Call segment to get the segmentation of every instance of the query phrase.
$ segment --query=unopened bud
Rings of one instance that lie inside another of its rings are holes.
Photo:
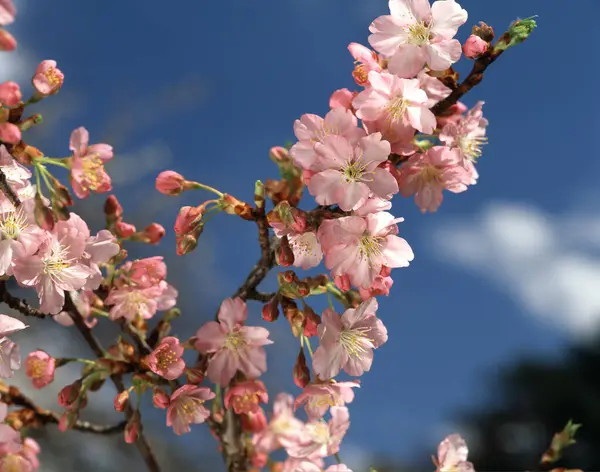
[[[298,387],[302,389],[306,387],[310,381],[310,372],[307,366],[304,351],[305,350],[301,347],[294,366],[293,371],[293,378],[294,382]]]
[[[115,396],[114,403],[114,407],[117,412],[122,412],[124,411],[129,399],[129,392],[126,390],[119,393]]]
[[[140,428],[140,414],[138,410],[136,410],[125,427],[124,436],[125,442],[129,444],[133,443],[137,440]]]
[[[289,151],[285,148],[280,146],[276,146],[271,148],[269,154],[270,158],[275,162],[285,162],[290,161]]]
[[[275,250],[276,262],[277,264],[283,267],[290,267],[294,262],[294,254],[289,243],[287,236],[283,236],[281,239],[276,251]]]
[[[465,56],[470,59],[476,59],[487,51],[489,44],[484,40],[476,35],[471,35],[463,45],[462,49]]]
[[[123,217],[123,209],[118,200],[116,196],[113,195],[109,195],[106,200],[104,207],[104,212],[106,216],[107,222],[112,223],[119,219]]]
[[[39,227],[45,230],[50,231],[54,228],[55,220],[54,215],[51,209],[47,207],[42,198],[41,194],[39,192],[35,194],[34,200],[35,204],[34,211],[34,215],[36,223]]]
[[[167,171],[162,172],[157,176],[155,184],[157,190],[165,195],[174,196],[181,194],[184,190],[184,184],[186,180],[182,175],[176,172],[167,170]]]
[[[167,393],[163,390],[159,388],[153,388],[153,395],[152,399],[153,405],[157,408],[164,409],[168,407],[170,402],[170,399]]]
[[[127,223],[123,221],[118,221],[115,228],[115,231],[118,236],[122,238],[128,238],[132,236],[136,231],[136,229],[134,225]]]
[[[18,126],[12,123],[4,122],[6,123],[0,123],[0,141],[10,144],[14,144],[18,143],[21,139],[21,131]]]
[[[164,237],[166,232],[163,226],[157,223],[152,223],[144,229],[141,235],[141,240],[149,244],[158,244],[163,237]]]
[[[262,317],[265,321],[272,322],[276,321],[279,316],[279,300],[277,296],[274,296],[270,301],[263,305],[262,312]]]

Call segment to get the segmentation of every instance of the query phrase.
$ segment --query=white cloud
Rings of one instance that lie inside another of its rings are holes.
[[[590,212],[561,216],[548,215],[534,206],[511,203],[495,203],[486,206],[478,217],[455,222],[442,223],[433,233],[434,243],[438,257],[450,263],[459,265],[477,274],[488,278],[515,299],[524,309],[538,317],[542,321],[569,330],[573,335],[584,336],[600,325],[600,213]]]

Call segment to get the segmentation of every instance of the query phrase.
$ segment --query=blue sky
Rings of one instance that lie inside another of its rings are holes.
[[[464,101],[469,105],[484,99],[489,141],[479,165],[480,183],[461,195],[449,195],[436,215],[421,215],[410,200],[395,198],[392,214],[407,218],[399,230],[415,249],[415,262],[407,269],[395,270],[392,295],[380,301],[380,315],[389,329],[390,341],[376,353],[375,363],[351,407],[352,427],[343,454],[380,453],[409,457],[426,447],[434,450],[438,441],[455,426],[450,422],[452,410],[494,397],[482,382],[503,363],[525,353],[555,356],[566,342],[593,328],[600,312],[600,300],[594,285],[600,284],[600,212],[597,208],[597,92],[600,74],[594,55],[600,45],[595,29],[600,6],[592,0],[579,0],[575,9],[561,2],[508,0],[503,2],[462,0],[470,18],[457,37],[464,41],[473,25],[484,19],[500,35],[514,18],[538,15],[539,28],[525,44],[510,50],[489,69],[484,80]],[[170,229],[178,206],[203,201],[200,193],[175,200],[155,194],[152,178],[166,167],[250,201],[255,180],[278,176],[268,157],[269,148],[293,139],[293,121],[304,113],[326,114],[329,95],[335,89],[352,86],[352,59],[345,47],[351,42],[366,43],[369,22],[388,11],[382,0],[280,0],[212,2],[181,0],[166,8],[166,2],[70,2],[62,0],[36,5],[15,0],[24,13],[13,29],[20,40],[20,63],[4,58],[3,69],[20,74],[24,87],[37,61],[54,58],[66,75],[64,91],[42,107],[49,132],[34,134],[49,155],[66,155],[70,130],[85,124],[93,141],[109,141],[116,149],[114,172],[128,173],[115,184],[116,193],[140,214],[157,220]],[[224,216],[214,220],[206,230],[198,252],[175,264],[201,272],[183,291],[202,290],[207,314],[241,281],[258,256],[253,225]],[[284,376],[290,373],[292,357],[275,362]],[[172,240],[159,249],[164,254],[174,255]],[[461,72],[471,67],[465,59],[458,67]],[[164,104],[172,100],[178,103],[171,111]],[[291,388],[287,379],[274,381]]]

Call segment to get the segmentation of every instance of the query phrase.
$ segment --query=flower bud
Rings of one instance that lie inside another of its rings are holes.
[[[36,193],[34,199],[35,204],[34,211],[34,215],[36,223],[39,227],[45,230],[50,231],[54,228],[55,221],[53,212],[48,208],[44,202],[40,193]]]
[[[0,141],[10,144],[14,144],[18,143],[21,139],[21,131],[18,126],[12,123],[5,122],[0,124]]]
[[[166,232],[163,226],[157,223],[153,223],[146,227],[141,235],[143,241],[149,244],[158,244],[163,237],[164,237]]]
[[[137,440],[140,428],[140,415],[138,410],[136,410],[125,427],[124,434],[124,438],[126,443],[131,444]]]
[[[183,255],[188,253],[194,250],[198,244],[197,237],[191,234],[187,234],[180,237],[176,237],[176,251],[177,255]]]
[[[14,36],[4,29],[0,29],[0,51],[11,51],[16,50],[17,42]]]
[[[310,372],[307,366],[304,351],[305,350],[301,347],[294,366],[293,369],[293,378],[294,382],[298,387],[302,389],[306,387],[310,381]]]
[[[294,262],[294,254],[289,243],[287,236],[283,236],[280,241],[280,243],[275,252],[276,263],[283,267],[290,267]]]
[[[488,47],[488,43],[479,37],[475,35],[471,35],[464,44],[462,49],[465,56],[470,59],[475,59],[480,56],[487,51]]]
[[[16,82],[8,81],[0,84],[0,101],[3,105],[11,107],[12,106],[16,106],[22,98],[22,94],[19,86]]]
[[[181,194],[184,190],[184,184],[186,181],[182,175],[178,173],[173,171],[169,170],[162,172],[157,176],[155,184],[158,191],[166,195],[173,196]]]
[[[124,238],[128,238],[132,236],[136,231],[136,229],[134,225],[127,223],[123,221],[118,221],[115,228],[117,236]]]
[[[58,424],[58,427],[61,432],[64,432],[69,429],[77,422],[78,416],[78,411],[66,411],[61,417]]]
[[[152,400],[153,404],[156,408],[165,409],[169,406],[170,399],[167,393],[163,390],[159,388],[153,388],[153,395]]]
[[[190,368],[185,371],[187,382],[191,384],[198,385],[204,380],[205,376],[203,370],[199,368]]]
[[[195,230],[200,223],[205,209],[203,205],[197,207],[185,206],[179,210],[174,227],[175,235],[184,235]]]
[[[129,399],[129,393],[126,389],[116,395],[114,401],[114,407],[117,412],[122,412],[124,411]]]
[[[272,322],[276,321],[279,316],[279,300],[277,296],[274,296],[270,301],[263,305],[262,312],[262,317],[265,321]]]
[[[122,218],[123,214],[123,209],[115,195],[109,195],[106,200],[104,207],[104,212],[106,216],[107,222],[112,223],[116,221],[121,218]]]
[[[310,307],[306,306],[304,310],[304,314],[305,320],[304,325],[304,329],[303,333],[305,337],[310,337],[318,335],[318,326],[321,322],[321,319]]]
[[[58,93],[64,82],[64,74],[55,66],[57,65],[56,61],[50,60],[43,60],[38,66],[32,80],[32,84],[36,90],[37,97],[44,97]]]
[[[82,381],[80,379],[71,384],[66,386],[59,392],[58,397],[58,402],[60,406],[66,407],[70,407],[78,399],[82,385]]]
[[[283,147],[279,146],[276,146],[271,148],[269,154],[270,158],[275,162],[280,162],[289,161],[290,157],[287,149]]]

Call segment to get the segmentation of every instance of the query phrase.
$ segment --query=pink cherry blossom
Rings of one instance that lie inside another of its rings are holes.
[[[214,382],[224,387],[230,382],[238,369],[248,377],[255,378],[267,371],[266,360],[266,354],[263,346],[274,342],[268,339],[269,331],[262,327],[252,327],[244,326],[247,315],[247,305],[241,298],[229,299],[223,300],[218,315],[218,322],[211,321],[202,326],[196,334],[195,348],[204,354],[213,354],[208,363],[207,375]]]
[[[260,409],[259,402],[268,403],[268,394],[265,386],[261,381],[253,380],[246,380],[248,381],[238,382],[234,386],[229,388],[224,398],[224,404],[227,409],[233,407],[236,414],[244,414],[256,412]]]
[[[346,310],[341,317],[331,309],[327,309],[323,312],[322,321],[318,328],[320,344],[313,357],[313,370],[322,379],[329,379],[335,377],[342,369],[351,376],[360,376],[365,372],[370,370],[373,359],[373,350],[379,347],[387,341],[387,330],[381,321],[375,315],[378,308],[378,304],[375,298],[370,298],[357,307]]]
[[[468,449],[465,441],[459,434],[453,434],[446,437],[440,444],[438,448],[437,468],[437,472],[474,472],[473,464],[467,461]]]
[[[400,191],[405,198],[415,194],[415,203],[422,212],[435,212],[442,202],[444,189],[454,193],[459,193],[467,190],[467,186],[473,182],[473,174],[463,166],[463,160],[459,153],[442,146],[435,146],[423,154],[419,154],[412,157],[402,165],[399,180]]]
[[[352,73],[356,83],[360,86],[365,86],[369,84],[368,73],[371,71],[381,72],[383,70],[378,60],[377,54],[359,43],[350,43],[348,49],[355,60],[355,67]]]
[[[58,92],[62,86],[64,81],[64,74],[56,67],[57,65],[56,61],[52,60],[43,60],[38,66],[32,80],[33,85],[39,95],[46,96],[54,94]]]
[[[305,270],[319,265],[323,257],[323,253],[319,242],[316,233],[311,231],[309,231],[301,234],[289,235],[288,238],[290,246],[294,254],[294,266],[299,267]]]
[[[351,92],[348,88],[342,88],[344,89],[339,89],[333,92],[330,98],[329,105],[330,109],[338,108],[342,108],[348,110],[352,109],[352,101],[356,93]]]
[[[140,316],[144,319],[150,319],[155,315],[159,308],[159,304],[158,300],[165,290],[167,284],[163,281],[158,285],[140,289],[133,287],[127,287],[120,289],[112,290],[105,301],[106,306],[112,306],[109,312],[111,320],[122,318],[133,320],[136,316]]]
[[[296,136],[299,141],[290,149],[289,153],[295,165],[301,169],[312,170],[313,164],[317,158],[316,152],[314,147],[315,143],[321,143],[325,137],[332,135],[345,137],[353,146],[357,140],[365,135],[364,130],[358,128],[358,123],[356,118],[352,112],[344,108],[334,108],[322,118],[313,114],[306,114],[301,116],[300,120],[296,120],[294,126],[294,131]]]
[[[480,101],[463,117],[454,122],[447,123],[440,133],[440,140],[452,149],[458,150],[464,160],[463,165],[471,175],[471,179],[470,184],[475,184],[478,178],[478,174],[474,165],[482,154],[482,149],[483,145],[487,144],[486,129],[488,122],[483,116],[482,107],[484,102]]]
[[[402,136],[414,129],[430,135],[436,127],[435,115],[427,108],[428,96],[422,88],[421,82],[417,79],[403,79],[386,72],[377,72],[371,71],[369,75],[370,86],[356,96],[353,103],[358,118],[370,122],[383,121],[389,130]]]
[[[116,242],[115,236],[109,230],[101,230],[94,236],[87,237],[85,251],[82,257],[82,262],[89,268],[90,274],[83,289],[94,290],[98,288],[103,278],[99,265],[107,263],[110,259],[118,254],[121,248]]]
[[[461,58],[461,47],[458,40],[453,39],[459,27],[467,21],[468,14],[455,0],[438,0],[430,6],[428,0],[389,0],[390,15],[378,17],[370,26],[369,42],[374,49],[389,57],[388,68],[390,72],[403,78],[410,78],[416,76],[426,64],[434,71],[443,71]]]
[[[35,223],[32,212],[26,209],[31,205],[23,204],[16,210],[12,207],[6,211],[0,212],[0,275],[12,274],[12,268],[14,257],[25,257],[34,254],[47,236],[45,232],[39,227]]]
[[[383,266],[379,275],[375,279],[372,285],[368,288],[359,288],[359,293],[362,299],[366,300],[371,297],[384,295],[389,297],[389,292],[393,284],[393,280],[390,276],[391,270],[390,268]]]
[[[467,40],[464,44],[462,49],[464,54],[467,58],[474,59],[486,52],[489,46],[487,42],[480,37],[472,34]]]
[[[466,112],[468,108],[465,104],[459,101],[448,108],[442,115],[437,117],[438,126],[442,127],[449,123],[458,123],[462,118],[462,114]]]
[[[325,255],[325,265],[331,272],[333,276],[348,275],[354,287],[369,289],[384,266],[391,268],[407,267],[414,258],[413,252],[406,240],[397,236],[398,231],[397,223],[402,222],[404,218],[395,218],[387,212],[379,212],[362,217],[352,216],[323,221],[318,231],[318,237]]]
[[[419,73],[417,77],[421,83],[421,87],[427,95],[428,99],[426,103],[427,108],[431,108],[437,104],[437,103],[446,98],[451,94],[452,90],[446,86],[437,78],[427,73],[426,68]]]
[[[10,24],[14,22],[16,11],[12,0],[0,0],[0,26],[5,26]]]
[[[89,145],[89,133],[83,126],[73,131],[71,135],[69,146],[73,154],[71,172],[70,176],[73,189],[78,198],[87,198],[91,191],[98,193],[106,193],[112,189],[111,179],[104,169],[104,164],[113,158],[113,147],[107,144],[99,144]]]
[[[0,315],[0,378],[10,378],[14,375],[14,371],[18,370],[21,365],[20,351],[18,345],[8,338],[7,336],[29,327],[19,320],[6,315]]]
[[[325,383],[309,384],[296,399],[294,405],[294,409],[298,408],[303,404],[309,419],[317,419],[324,416],[331,406],[343,406],[347,403],[351,403],[354,398],[353,388],[361,387],[357,381],[345,382],[339,382],[331,381]]]
[[[28,437],[23,440],[23,450],[20,454],[27,459],[31,465],[33,471],[39,470],[39,461],[38,456],[41,451],[39,444],[33,439]]]
[[[289,448],[301,441],[304,431],[304,423],[295,417],[293,411],[292,407],[294,400],[292,396],[285,393],[280,393],[275,400],[273,408],[273,416],[265,429],[261,432],[253,436],[253,443],[256,450],[265,453],[269,453],[281,447]]]
[[[16,106],[22,98],[22,94],[19,86],[16,82],[8,81],[0,84],[0,103],[6,106],[11,107]],[[1,12],[1,6],[0,9]]]
[[[55,359],[44,351],[39,350],[31,353],[27,356],[25,363],[26,375],[32,379],[33,388],[40,389],[52,383],[54,379],[55,369]]]
[[[191,431],[190,425],[203,423],[210,415],[210,411],[204,406],[205,401],[214,399],[216,394],[206,387],[199,387],[187,384],[179,388],[172,394],[167,412],[166,425],[173,427],[174,434],[181,435]]]
[[[182,357],[184,350],[179,341],[176,337],[169,336],[162,339],[160,343],[148,357],[146,361],[151,371],[160,376],[168,380],[174,380],[181,376],[185,369],[185,363]]]
[[[0,124],[0,141],[11,144],[17,144],[21,139],[21,131],[19,127],[12,123],[6,122]]]
[[[302,458],[307,458],[310,460],[320,459],[334,454],[339,451],[340,444],[350,425],[348,408],[344,407],[336,406],[331,408],[331,419],[326,423],[321,420],[315,420],[307,422],[304,428],[304,434],[301,442],[285,449],[290,457]]]
[[[8,454],[0,458],[0,472],[33,472],[33,466],[27,458],[21,454]]]
[[[388,159],[390,152],[390,144],[386,141],[381,139],[381,133],[374,133],[361,139],[354,145],[345,138],[338,136],[326,136],[322,142],[315,145],[318,157],[312,168],[317,172],[308,183],[308,189],[318,203],[322,205],[338,204],[342,210],[349,211],[359,207],[365,203],[372,193],[380,198],[389,199],[394,194],[398,192],[397,182],[389,172],[377,166]]]

